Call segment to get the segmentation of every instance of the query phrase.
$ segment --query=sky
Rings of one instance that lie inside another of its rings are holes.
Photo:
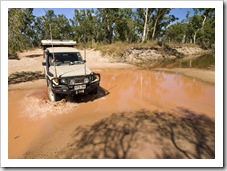
[[[52,10],[54,10],[54,12],[56,15],[60,14],[64,14],[67,18],[72,19],[74,15],[74,9],[76,8],[44,8],[46,9],[42,8],[34,8],[33,10],[33,14],[38,17],[38,16],[42,16],[45,15],[45,11]]]
[[[33,13],[36,16],[41,16],[45,15],[45,9],[46,11],[49,10],[54,10],[54,12],[57,16],[59,14],[64,14],[68,19],[72,19],[74,15],[74,9],[76,8],[44,8],[46,9],[42,8],[34,8]],[[171,10],[170,14],[176,15],[174,16],[180,19],[176,22],[179,22],[186,18],[187,11],[190,11],[190,17],[193,13],[193,9],[191,8],[175,8]]]

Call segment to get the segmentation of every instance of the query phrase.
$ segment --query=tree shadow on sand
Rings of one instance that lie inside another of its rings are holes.
[[[33,54],[29,55],[24,56],[28,58],[43,57],[42,56],[43,54]]]
[[[59,152],[57,152],[54,158],[65,158],[96,159],[106,158],[117,159],[142,158],[149,158],[170,159],[174,158],[178,159],[182,158],[189,159],[202,159],[207,158],[211,159],[215,158],[214,121],[204,115],[195,113],[186,109],[180,108],[181,115],[159,112],[152,112],[144,110],[133,112],[114,114],[107,118],[101,120],[90,126],[76,128],[73,133],[71,141],[64,149]]]
[[[22,71],[24,72],[18,72],[11,74],[8,78],[8,82],[9,86],[11,84],[15,84],[23,82],[32,81],[40,79],[44,79],[44,77],[45,77],[43,72],[39,71],[33,72],[27,71],[29,72]]]

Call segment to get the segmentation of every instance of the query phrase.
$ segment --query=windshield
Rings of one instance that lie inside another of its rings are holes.
[[[67,52],[63,53],[54,53],[55,59],[55,63],[56,65],[69,64],[69,65],[72,64],[70,65],[75,64],[80,64],[84,63],[84,62],[79,52]],[[49,57],[49,59],[50,65],[54,65],[53,54],[51,53]]]

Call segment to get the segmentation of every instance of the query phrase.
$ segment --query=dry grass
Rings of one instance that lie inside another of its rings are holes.
[[[120,57],[124,56],[124,52],[128,50],[129,49],[136,47],[138,48],[143,47],[149,47],[149,48],[153,47],[162,46],[162,44],[161,42],[153,41],[148,41],[144,43],[131,43],[121,42],[117,42],[110,44],[105,44],[90,42],[86,44],[86,48],[91,48],[97,50],[99,50],[102,54],[103,55],[107,55],[115,57]],[[167,45],[172,48],[183,47],[195,47],[199,48],[199,45],[195,44],[183,43],[175,43],[171,42],[169,43],[164,43]],[[77,47],[78,49],[82,49],[85,47],[84,44],[78,44]]]
[[[124,52],[129,49],[135,47],[150,47],[157,46],[157,41],[148,41],[150,42],[142,43],[132,43],[128,44],[130,43],[120,42],[116,42],[112,44],[105,44],[107,45],[99,44],[93,44],[93,47],[91,47],[97,50],[101,50],[99,51],[103,54],[101,55],[109,55],[115,57],[122,57],[124,56]]]

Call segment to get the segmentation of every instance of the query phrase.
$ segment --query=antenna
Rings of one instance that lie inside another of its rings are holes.
[[[50,34],[52,47],[53,53],[54,65],[55,75],[55,79],[57,76],[56,68],[55,57],[53,44],[52,33],[51,24],[49,24],[50,30]]]
[[[51,22],[49,25],[50,33],[50,35],[52,47],[53,53],[54,65],[55,75],[55,79],[57,76],[56,68],[55,57],[53,44],[52,34],[51,24]],[[46,14],[48,13],[46,11],[45,8],[43,8]],[[45,19],[43,16],[44,20],[45,20]]]
[[[83,30],[85,31],[84,38],[84,54],[85,62],[86,60],[86,38],[85,40],[86,32],[86,28]],[[85,75],[86,77],[86,61],[84,67],[85,71]],[[84,14],[86,18],[86,12],[84,8]]]
[[[86,61],[86,44],[85,45],[84,51],[84,55],[85,61]],[[85,76],[86,74],[86,62],[85,63],[84,67],[85,66],[84,68],[85,70]]]

